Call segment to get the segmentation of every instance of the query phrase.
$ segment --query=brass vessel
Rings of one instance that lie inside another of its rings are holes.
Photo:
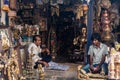
[[[112,33],[108,32],[104,32],[103,31],[102,36],[103,41],[109,41],[113,39],[114,38]]]

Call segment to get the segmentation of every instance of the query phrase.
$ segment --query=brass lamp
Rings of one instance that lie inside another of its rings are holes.
[[[4,4],[2,8],[3,11],[9,11],[10,10],[9,7],[9,0],[4,0]]]
[[[88,6],[87,3],[84,3],[83,6],[83,11],[87,11],[88,10]]]
[[[2,10],[5,11],[9,11],[10,10],[8,5],[3,5]]]

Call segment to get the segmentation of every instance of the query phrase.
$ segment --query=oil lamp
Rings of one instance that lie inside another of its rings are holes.
[[[82,8],[83,6],[83,11],[87,11],[88,10],[88,6],[86,2],[84,4],[83,2]]]
[[[2,8],[3,11],[9,11],[10,10],[9,7],[9,0],[4,0],[4,4]]]

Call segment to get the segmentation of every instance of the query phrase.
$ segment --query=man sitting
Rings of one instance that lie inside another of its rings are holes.
[[[47,46],[42,46],[41,48],[41,37],[39,35],[35,35],[33,38],[33,43],[30,44],[28,48],[28,52],[31,53],[31,48],[32,50],[33,57],[32,58],[34,65],[35,70],[37,67],[38,69],[38,64],[43,64],[41,65],[47,69],[51,69],[64,70],[68,70],[69,68],[69,66],[63,65],[61,65],[52,61],[52,56],[51,58],[50,52],[48,48],[45,47]]]
[[[33,51],[32,51],[34,55],[32,58],[34,64],[34,68],[37,68],[38,66],[38,64],[42,64],[42,66],[44,66],[48,67],[48,65],[49,67],[48,62],[50,62],[52,58],[51,59],[50,52],[47,48],[43,49],[41,47],[41,37],[39,35],[35,35],[33,38],[33,43],[30,44],[28,48],[28,52],[31,53],[31,47]],[[39,55],[43,53],[47,53],[46,57],[43,57],[43,58]]]
[[[99,73],[101,70],[102,68],[106,76],[107,74],[108,76],[108,65],[109,64],[105,63],[105,58],[108,53],[107,45],[103,44],[101,41],[101,37],[99,33],[93,33],[91,38],[92,42],[92,44],[89,48],[88,54],[90,57],[89,62],[90,63],[86,65],[80,70],[84,70],[87,74],[90,70],[92,73]]]

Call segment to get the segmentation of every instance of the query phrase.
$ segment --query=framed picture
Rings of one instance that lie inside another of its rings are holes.
[[[17,8],[16,4],[17,6],[17,0],[9,0],[9,5],[11,10],[16,10]]]
[[[12,41],[10,40],[12,40],[10,36],[12,36],[10,34],[10,30],[7,26],[3,26],[1,27],[0,28],[0,52],[5,50],[9,49],[12,43],[11,44]]]
[[[45,18],[40,18],[39,27],[40,25],[40,31],[47,31],[47,19]]]

